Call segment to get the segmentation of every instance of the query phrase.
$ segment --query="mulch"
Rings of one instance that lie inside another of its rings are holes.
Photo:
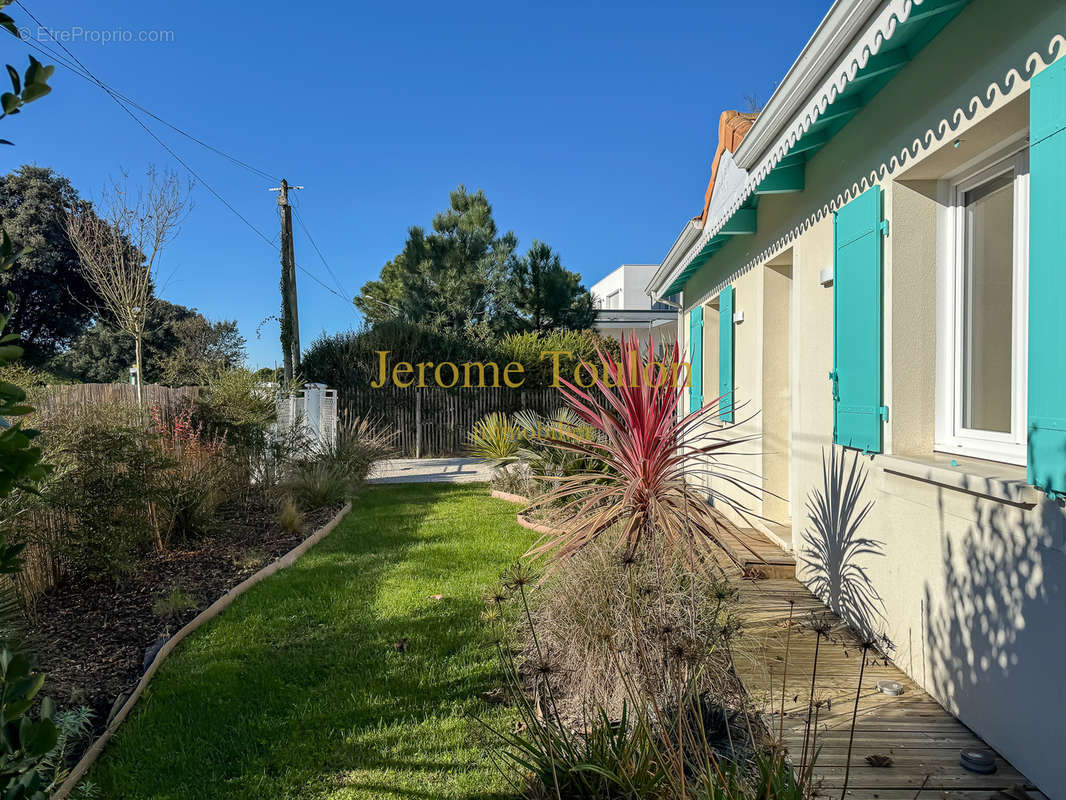
[[[278,527],[276,502],[264,496],[220,512],[213,530],[200,539],[151,556],[141,562],[136,573],[125,577],[119,584],[109,581],[66,581],[50,589],[35,604],[31,646],[37,657],[37,667],[47,675],[44,693],[53,699],[60,710],[87,705],[93,712],[93,725],[97,733],[105,728],[116,698],[131,691],[144,671],[146,651],[164,637],[169,637],[226,592],[274,560],[288,552],[335,515],[338,509],[327,509],[305,514],[301,531],[290,533]],[[156,613],[159,599],[168,597],[176,587],[196,604],[163,617]]]

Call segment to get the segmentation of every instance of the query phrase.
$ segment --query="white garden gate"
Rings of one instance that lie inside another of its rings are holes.
[[[306,437],[314,448],[325,449],[330,447],[336,442],[338,410],[337,390],[327,388],[324,384],[308,383],[302,389],[286,395],[280,394],[277,398],[277,428],[279,433],[283,432],[287,434],[299,433]]]

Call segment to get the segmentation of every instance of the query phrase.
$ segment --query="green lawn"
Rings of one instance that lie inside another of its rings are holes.
[[[218,618],[193,635],[169,658],[89,776],[107,798],[134,800],[141,798],[459,798],[482,800],[506,795],[507,784],[487,760],[487,736],[466,713],[506,724],[505,712],[481,702],[478,695],[492,685],[498,671],[494,653],[479,622],[483,590],[531,544],[532,534],[515,523],[515,506],[489,497],[484,486],[394,485],[369,488],[335,531],[294,565],[249,591]],[[397,654],[393,644],[406,636],[409,651]]]

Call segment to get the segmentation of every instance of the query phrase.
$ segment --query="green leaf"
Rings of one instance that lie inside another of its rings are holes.
[[[6,65],[7,70],[11,79],[14,94],[19,94],[21,91],[21,79],[17,70],[12,65]]]
[[[2,27],[17,38],[21,38],[21,35],[12,17],[11,17],[5,13],[0,13],[0,27]],[[1,5],[7,5],[5,3]]]
[[[16,113],[22,101],[20,97],[11,93],[3,93],[0,97],[0,104],[5,114],[9,114]]]
[[[52,89],[46,84],[42,82],[38,82],[27,85],[21,95],[23,103],[28,103],[40,98],[50,93]]]

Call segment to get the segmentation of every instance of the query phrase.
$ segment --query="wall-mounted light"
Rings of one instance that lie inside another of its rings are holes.
[[[832,265],[821,270],[819,274],[819,281],[821,285],[826,287],[832,285],[834,278],[834,268]]]
[[[952,142],[952,146],[955,150],[959,148],[963,140],[961,139],[956,139]]]
[[[733,315],[733,323],[742,323],[744,320],[744,311],[736,311]]]

